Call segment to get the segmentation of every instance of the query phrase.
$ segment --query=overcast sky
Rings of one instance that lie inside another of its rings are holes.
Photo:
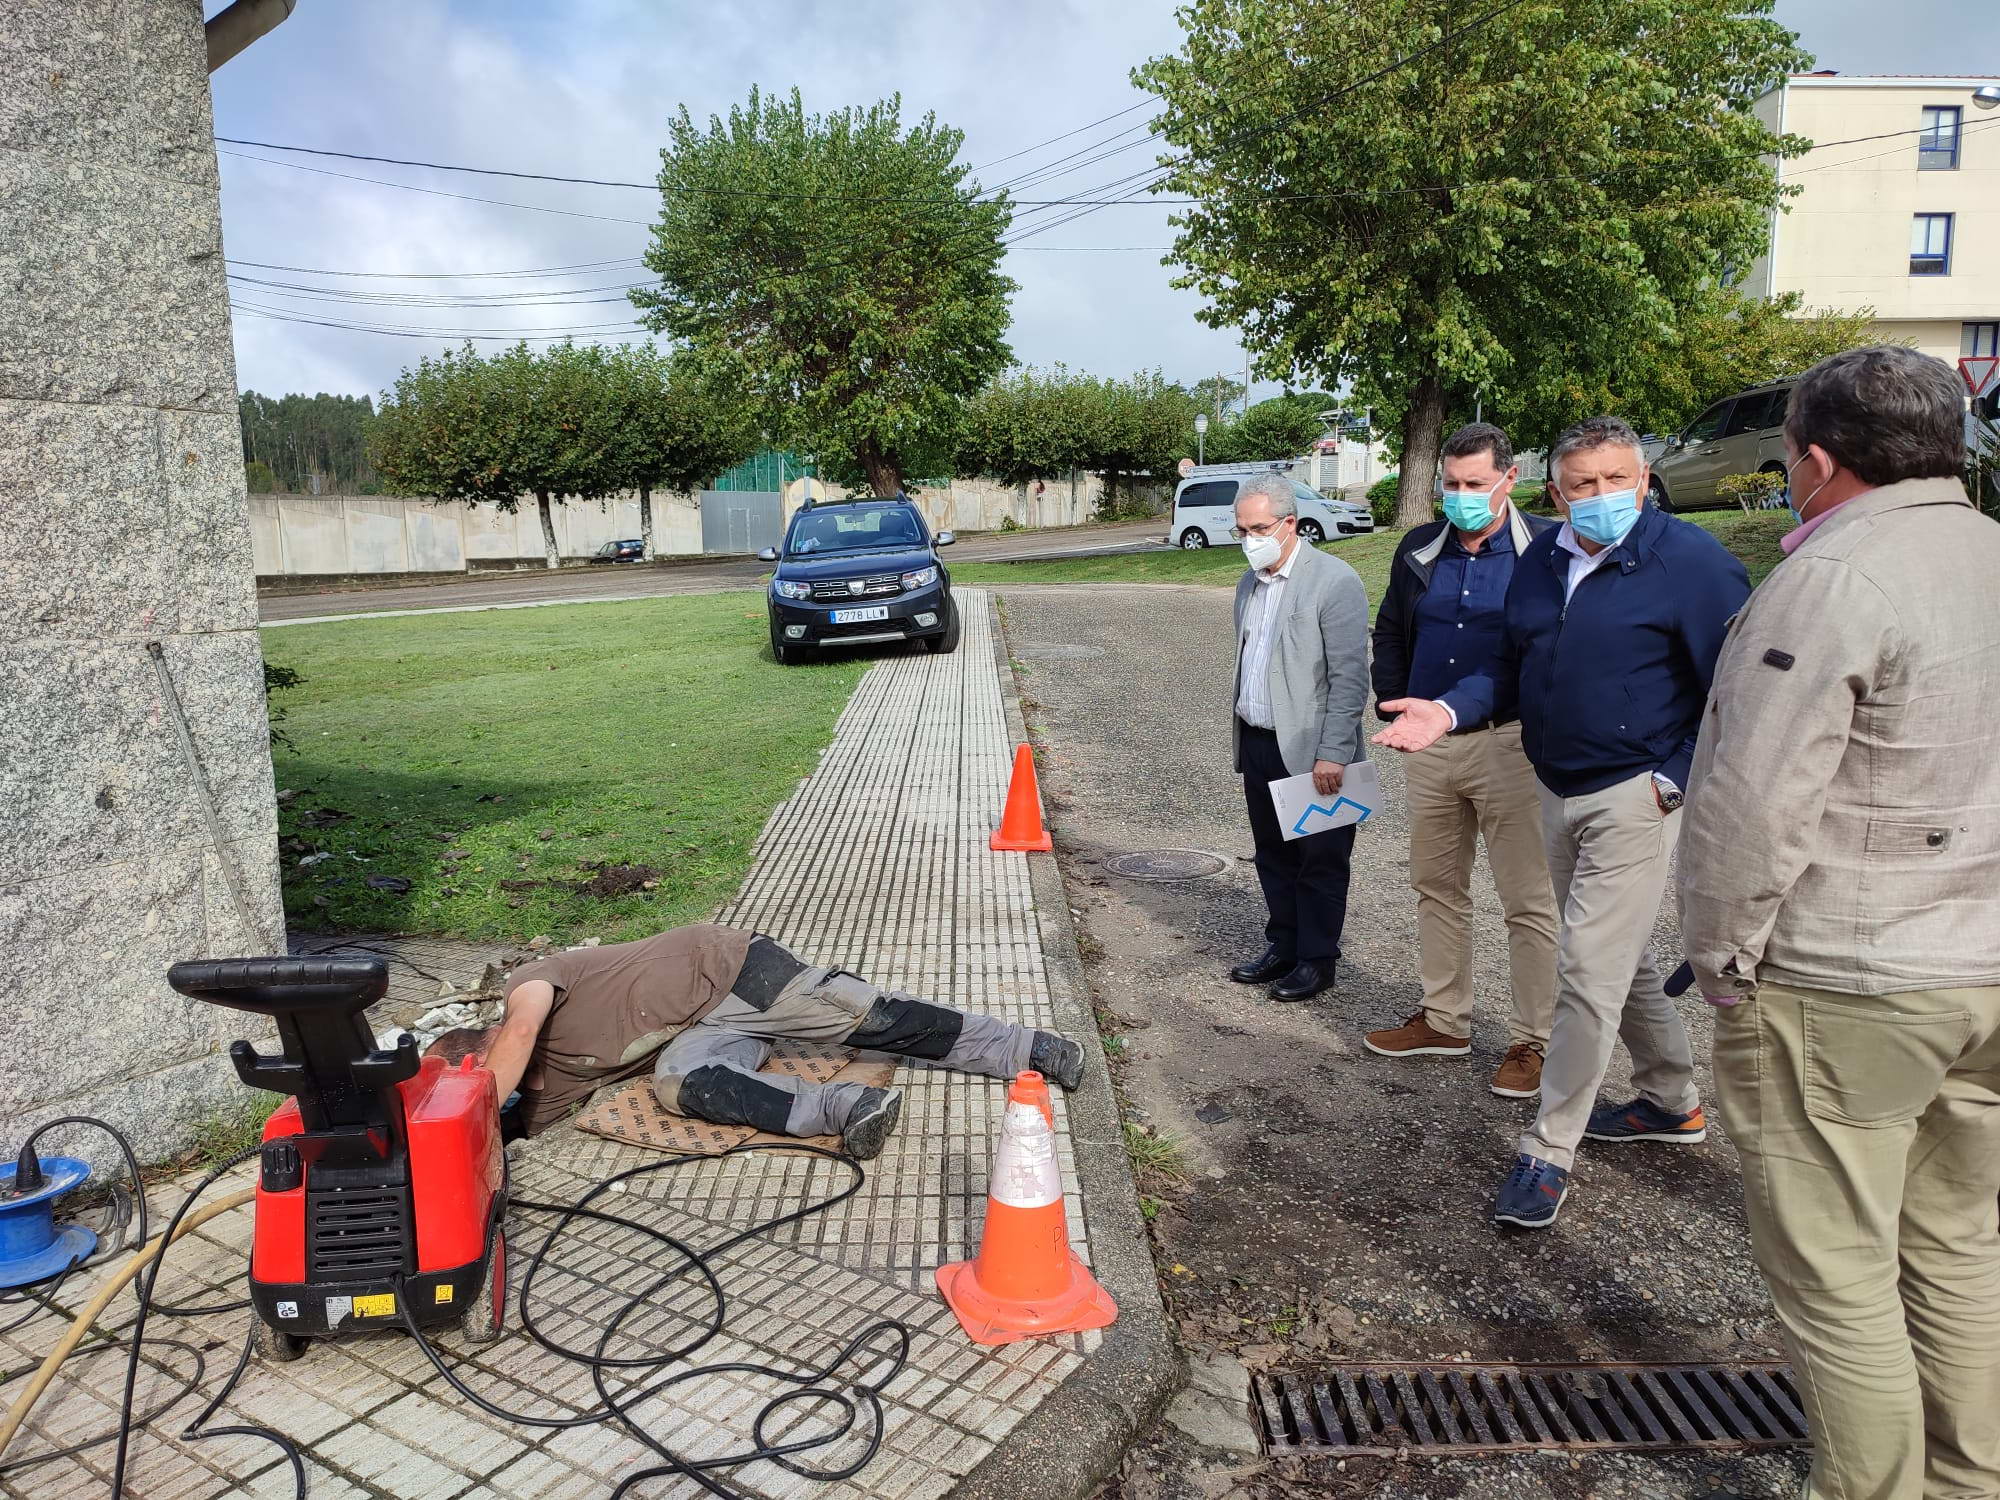
[[[802,89],[809,109],[826,110],[902,92],[907,120],[931,110],[966,133],[963,157],[991,185],[1084,150],[1044,183],[1016,190],[1020,199],[1076,197],[1152,162],[1139,108],[1049,146],[1049,139],[1145,101],[1128,81],[1131,67],[1178,44],[1169,0],[840,0],[707,0],[300,0],[293,17],[213,77],[217,135],[406,158],[645,182],[654,178],[666,118],[684,102],[698,120],[744,99],[750,86]],[[514,333],[630,322],[616,288],[638,276],[654,199],[648,192],[532,183],[295,156],[285,166],[248,158],[278,154],[222,145],[225,244],[234,274],[287,286],[234,285],[239,382],[247,389],[378,394],[419,354],[450,343],[437,330]],[[1196,322],[1197,299],[1169,287],[1167,209],[1144,205],[1108,208],[1024,239],[1006,265],[1019,284],[1010,339],[1020,360],[1119,375],[1157,367],[1177,381],[1243,367],[1234,337]],[[1989,0],[1900,0],[1887,27],[1882,0],[1779,0],[1777,12],[1826,66],[1846,72],[2000,73],[2000,6]],[[607,264],[574,274],[459,280],[303,275],[242,262],[334,272],[489,273]],[[445,308],[402,299],[525,292],[593,305]],[[273,320],[251,306],[301,318],[429,331],[415,338]],[[296,287],[361,289],[384,300],[370,305],[317,297]],[[499,206],[438,194],[457,194],[564,211]],[[1068,211],[1022,214],[1024,230]],[[434,189],[416,193],[353,176]]]

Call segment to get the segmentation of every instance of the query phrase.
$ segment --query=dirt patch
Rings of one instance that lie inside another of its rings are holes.
[[[659,870],[649,865],[602,862],[586,863],[580,867],[595,872],[591,879],[575,884],[573,888],[580,894],[595,899],[607,900],[654,888],[662,877]]]

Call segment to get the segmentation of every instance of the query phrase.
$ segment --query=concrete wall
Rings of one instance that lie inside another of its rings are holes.
[[[1964,323],[2000,320],[2000,117],[1972,106],[1971,90],[1996,78],[1929,79],[1803,76],[1767,97],[1759,111],[1769,122],[1818,142],[1878,136],[1887,138],[1820,148],[1780,166],[1782,179],[1800,190],[1775,221],[1773,251],[1754,265],[1745,285],[1755,294],[1801,293],[1807,308],[1874,309],[1883,337],[1915,339],[1920,349],[1956,364]],[[1963,110],[1959,163],[1957,170],[1918,170],[1918,135],[1925,105],[1956,106]],[[1950,274],[1913,277],[1909,272],[1912,221],[1917,213],[1955,215]]]
[[[257,576],[465,571],[470,562],[542,558],[545,552],[534,498],[528,496],[514,512],[414,499],[267,494],[248,497]],[[912,493],[934,529],[997,530],[1007,518],[1017,527],[1066,526],[1093,519],[1104,490],[1098,475],[1079,474],[1042,483],[1008,486],[989,480],[952,480],[948,486],[918,489]],[[564,557],[587,557],[606,541],[641,536],[638,497],[626,494],[599,502],[574,502],[552,508],[559,546]],[[654,555],[690,555],[703,551],[701,517],[694,497],[654,493]],[[1172,486],[1128,479],[1119,485],[1121,502],[1137,496],[1164,510]],[[787,486],[784,509],[787,516],[803,501],[808,480]],[[830,492],[822,481],[810,481],[813,495],[824,499]]]
[[[34,1120],[72,1111],[102,1115],[129,1133],[142,1156],[157,1158],[184,1144],[196,1119],[244,1096],[217,1047],[245,1029],[220,1010],[175,996],[163,976],[175,959],[282,951],[272,786],[224,272],[201,0],[8,0],[0,26],[0,703],[0,1098],[0,1148],[11,1150]],[[242,869],[256,933],[238,924],[145,644],[161,641],[219,811],[224,850]]]

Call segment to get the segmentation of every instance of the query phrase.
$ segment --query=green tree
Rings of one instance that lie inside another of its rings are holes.
[[[1197,409],[1210,415],[1212,421],[1218,423],[1224,420],[1232,406],[1244,396],[1246,387],[1241,383],[1219,374],[1196,381],[1189,391]]]
[[[254,491],[337,494],[375,494],[377,479],[367,460],[366,439],[373,412],[371,399],[321,393],[311,396],[295,393],[275,398],[249,390],[238,395],[247,482]]]
[[[648,557],[653,553],[652,491],[656,488],[689,495],[756,452],[761,439],[743,404],[702,373],[690,356],[669,356],[649,346],[623,345],[610,353],[608,368],[615,406],[614,459],[620,474],[618,488],[638,491],[642,533]]]
[[[534,351],[524,342],[501,353],[483,357],[470,347],[423,360],[400,376],[394,390],[384,395],[371,434],[373,463],[392,492],[513,510],[524,493],[536,495],[548,567],[561,565],[551,506],[569,499],[597,499],[625,488],[626,475],[618,434],[620,412],[610,356],[603,348],[560,344]]]
[[[1252,405],[1240,418],[1219,428],[1212,427],[1205,443],[1210,462],[1253,462],[1268,459],[1293,458],[1305,453],[1327,429],[1318,414],[1337,405],[1336,399],[1323,392],[1287,393]]]
[[[660,173],[661,210],[645,260],[661,284],[630,294],[647,325],[689,347],[714,377],[745,393],[758,424],[776,443],[817,456],[824,473],[859,472],[877,495],[894,494],[909,474],[949,462],[962,403],[1010,362],[1004,338],[1014,284],[998,270],[1011,211],[1003,195],[983,196],[956,158],[963,135],[927,116],[907,131],[900,122],[900,98],[820,116],[807,114],[797,91],[781,101],[752,91],[747,105],[698,129],[684,107],[670,125]]]
[[[1756,257],[1780,194],[1770,157],[1798,154],[1807,143],[1766,129],[1751,106],[1772,85],[1810,60],[1768,15],[1771,0],[1528,0],[1490,19],[1438,0],[1358,0],[1334,21],[1325,0],[1192,0],[1181,10],[1183,50],[1137,69],[1134,81],[1163,100],[1158,129],[1176,148],[1160,188],[1201,200],[1178,218],[1179,283],[1206,296],[1205,322],[1238,328],[1271,374],[1297,368],[1375,408],[1382,425],[1401,430],[1400,524],[1426,519],[1446,414],[1505,393],[1521,408],[1547,408],[1569,380],[1597,383],[1672,330],[1725,272]]]

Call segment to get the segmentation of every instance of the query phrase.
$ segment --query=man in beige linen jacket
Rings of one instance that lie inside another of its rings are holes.
[[[2000,527],[1970,506],[1961,485],[1963,388],[1948,366],[1904,348],[1884,346],[1839,354],[1815,367],[1792,393],[1785,434],[1799,528],[1784,540],[1788,555],[1735,619],[1718,664],[1687,795],[1678,879],[1683,937],[1698,983],[1717,1006],[1715,1072],[1723,1122],[1740,1150],[1751,1239],[1788,1337],[1817,1448],[1806,1495],[1824,1500],[2000,1497],[2000,744]]]

